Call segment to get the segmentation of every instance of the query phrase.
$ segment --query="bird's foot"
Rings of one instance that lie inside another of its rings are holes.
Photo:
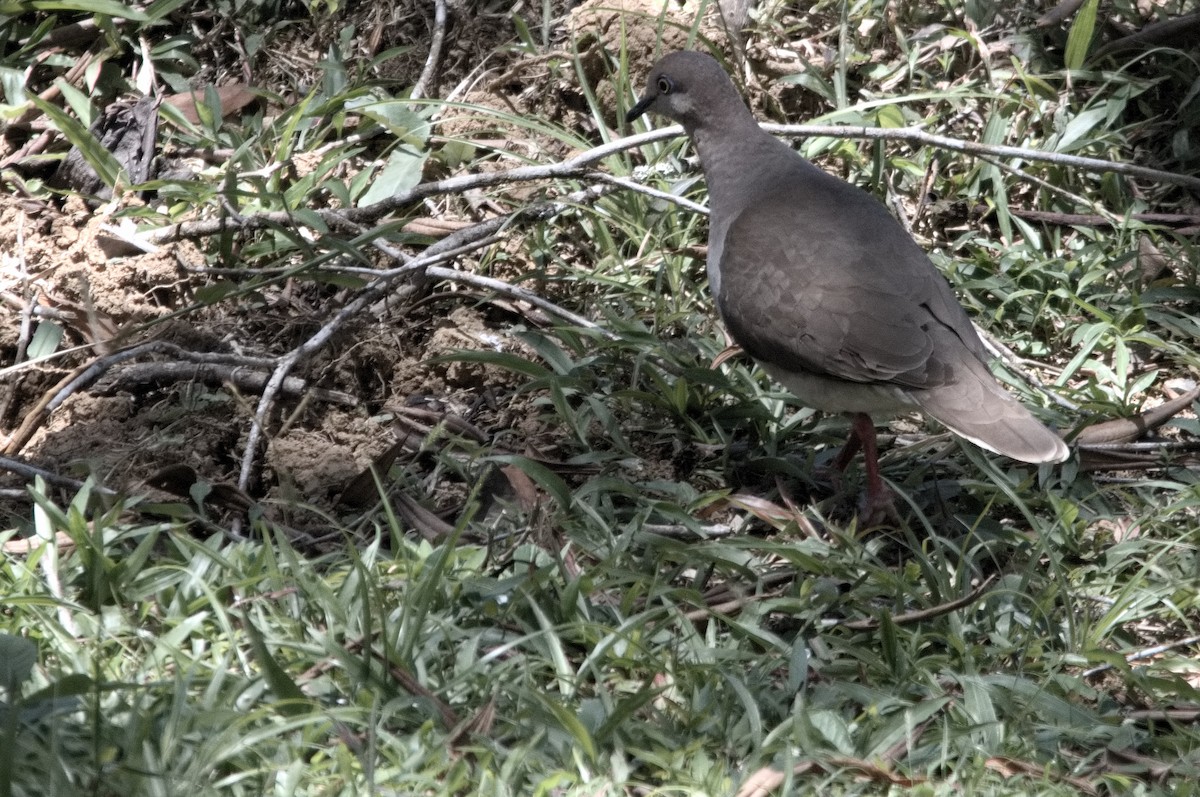
[[[813,478],[823,491],[827,491],[845,511],[850,512],[850,507],[855,506],[860,527],[894,526],[900,521],[896,505],[895,493],[880,479],[875,489],[869,483],[855,502],[854,497],[855,491],[853,485],[847,485],[843,472],[838,467],[820,466],[813,470]]]
[[[860,501],[859,513],[858,518],[861,527],[893,526],[899,523],[900,519],[895,502],[895,496],[892,490],[882,484],[873,489],[869,487]]]
[[[834,495],[840,495],[844,493],[845,481],[843,471],[831,465],[818,465],[812,468],[811,477],[815,485],[820,489]]]

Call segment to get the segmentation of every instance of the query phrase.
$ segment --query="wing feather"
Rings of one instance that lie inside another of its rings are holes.
[[[955,362],[963,356],[984,358],[983,349],[966,314],[945,280],[905,230],[869,195],[814,168],[803,173],[803,180],[785,180],[786,190],[767,193],[741,210],[728,226],[720,251],[718,308],[733,338],[757,359],[788,370],[799,370],[859,383],[881,383],[914,389],[929,389],[954,383]]]

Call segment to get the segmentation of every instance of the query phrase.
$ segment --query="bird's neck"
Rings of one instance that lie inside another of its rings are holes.
[[[747,115],[744,119],[720,130],[700,129],[692,132],[692,138],[704,171],[709,190],[711,210],[715,210],[739,197],[751,196],[776,184],[782,175],[778,174],[778,164],[791,162],[778,156],[780,149],[791,149],[761,129],[751,116]]]

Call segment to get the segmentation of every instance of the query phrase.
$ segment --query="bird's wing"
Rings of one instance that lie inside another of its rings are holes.
[[[766,194],[742,209],[729,225],[721,250],[718,307],[733,338],[755,358],[792,371],[804,371],[860,383],[879,383],[923,390],[953,383],[956,364],[963,357],[983,358],[983,349],[966,314],[946,282],[908,233],[869,195],[822,172],[801,186],[790,182],[787,189]]]

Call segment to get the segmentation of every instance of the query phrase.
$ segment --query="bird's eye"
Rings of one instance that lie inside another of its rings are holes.
[[[674,87],[672,82],[667,76],[659,76],[657,80],[657,89],[660,94],[670,94]]]

